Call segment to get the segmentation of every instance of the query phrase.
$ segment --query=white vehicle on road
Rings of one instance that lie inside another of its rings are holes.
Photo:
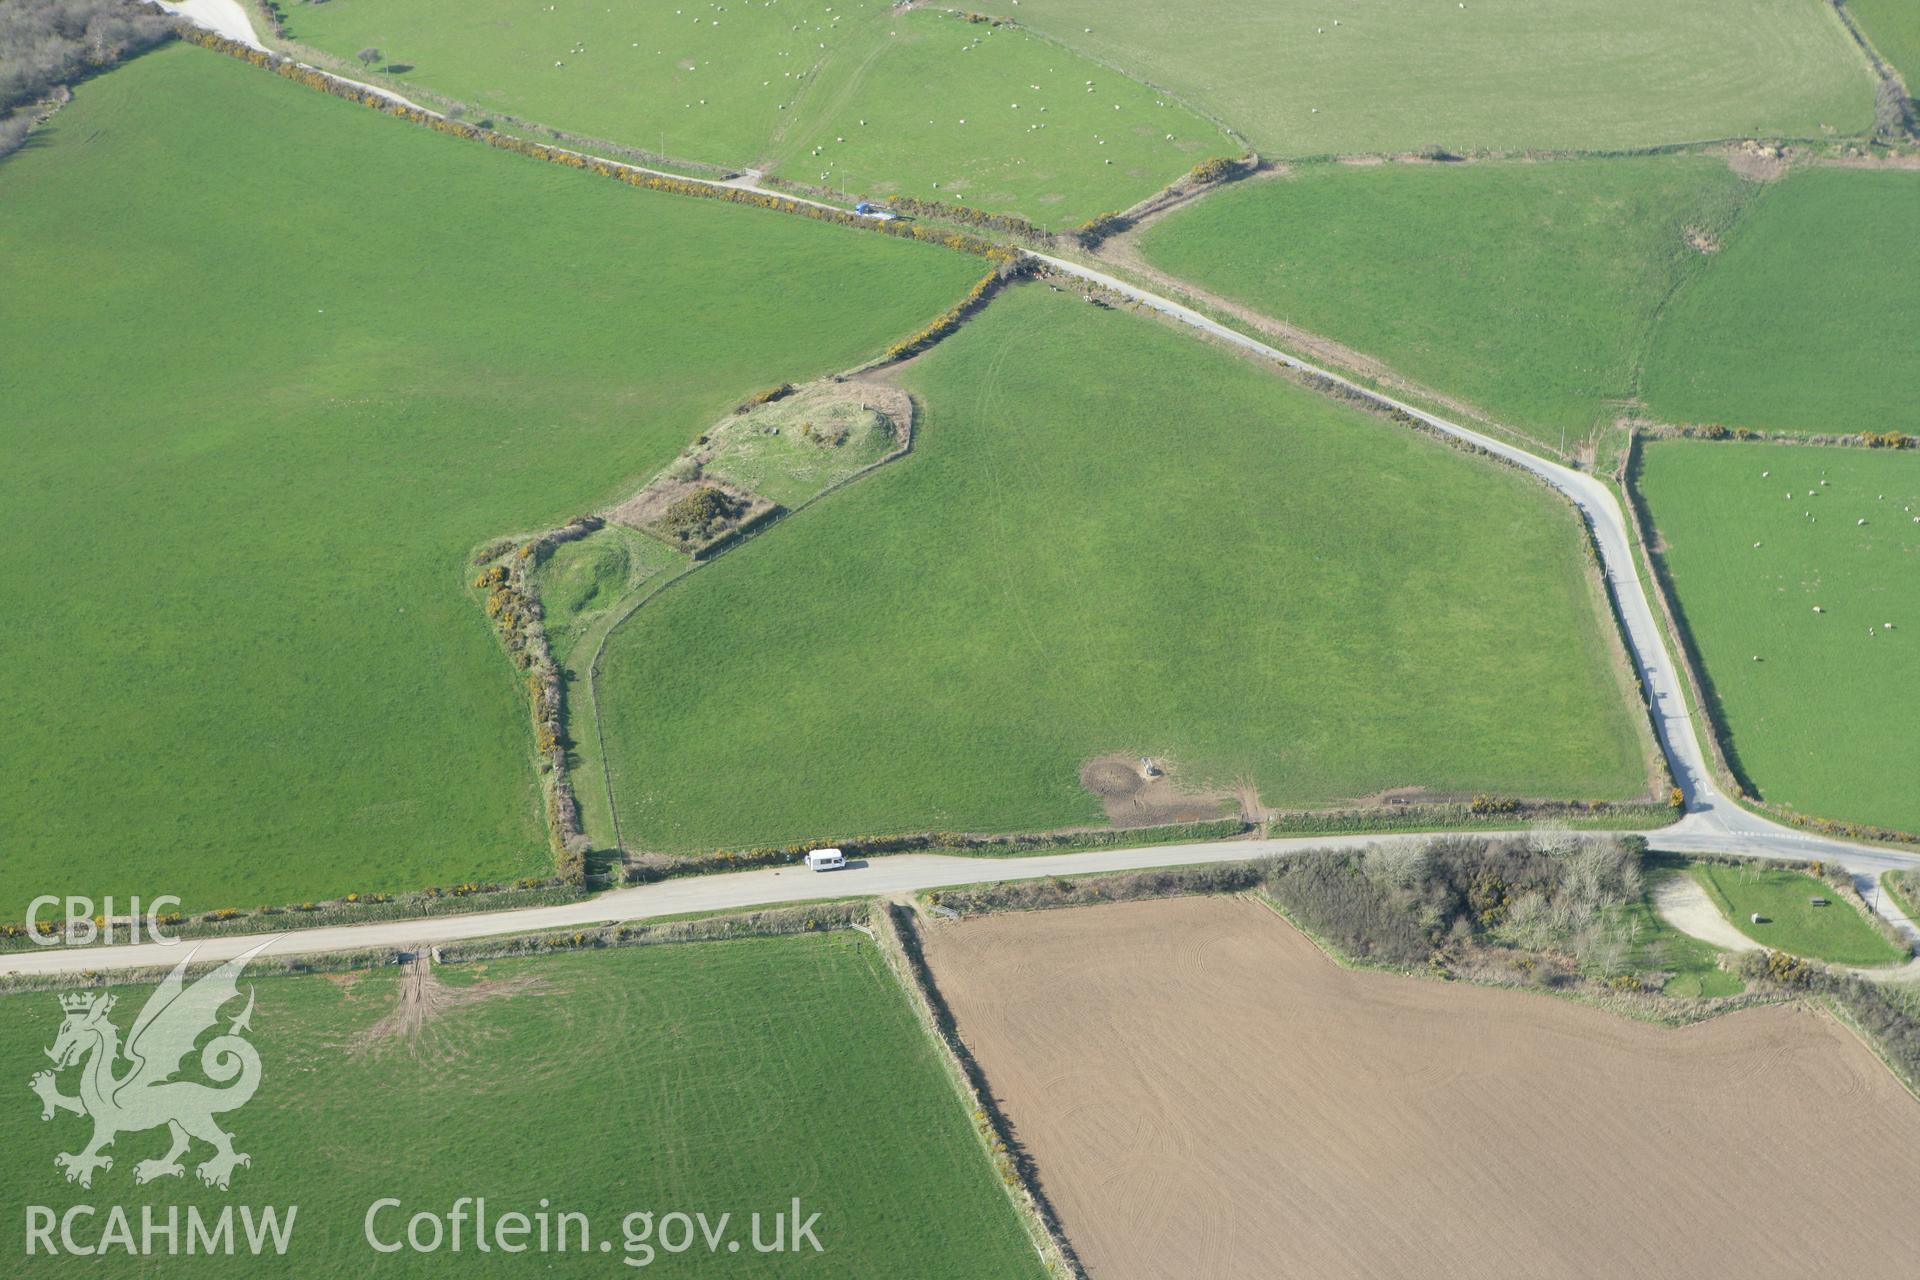
[[[837,848],[827,848],[810,851],[806,856],[806,863],[813,871],[823,871],[846,868],[846,860],[841,850]]]

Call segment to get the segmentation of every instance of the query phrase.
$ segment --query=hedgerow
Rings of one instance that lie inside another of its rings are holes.
[[[1112,210],[1095,215],[1073,229],[1072,236],[1081,247],[1090,250],[1096,249],[1107,238],[1125,228],[1127,220],[1124,211]]]
[[[1247,163],[1246,158],[1214,157],[1197,164],[1186,176],[1184,181],[1187,185],[1200,186],[1209,185],[1224,181]]]
[[[441,963],[457,963],[530,954],[790,935],[866,926],[872,915],[868,901],[850,901],[777,908],[738,914],[652,924],[637,923],[498,937],[442,945],[436,954]]]
[[[604,526],[597,516],[580,516],[566,524],[524,542],[505,540],[490,545],[496,553],[494,562],[483,567],[471,585],[484,593],[484,606],[514,664],[526,673],[526,682],[547,809],[550,836],[560,876],[568,884],[585,886],[588,841],[567,768],[567,750],[564,726],[564,686],[544,628],[543,611],[529,573],[560,544],[576,540]]]
[[[906,195],[897,195],[889,198],[888,205],[896,212],[912,216],[934,218],[966,224],[1045,243],[1052,242],[1052,234],[1044,228],[1017,214],[987,212],[963,205]]]
[[[334,899],[286,904],[262,904],[251,908],[227,907],[192,913],[164,913],[157,920],[168,935],[187,939],[235,934],[252,934],[453,914],[559,904],[579,900],[584,889],[579,885],[554,876],[521,878],[509,884],[474,882],[430,888],[402,894],[351,892]],[[37,949],[24,922],[0,925],[0,952]],[[40,921],[44,932],[55,923],[49,918]]]
[[[406,105],[318,69],[225,38],[197,27],[183,31],[183,39],[278,74],[295,82],[439,132],[616,180],[644,189],[741,204],[942,246],[999,262],[1013,260],[1012,251],[979,237],[898,220],[887,221],[861,217],[848,211],[748,189],[653,173],[636,167],[529,140]]]
[[[1908,1088],[1920,1093],[1920,1001],[1890,984],[1876,982],[1805,959],[1770,950],[1743,953],[1738,962],[1738,971],[1746,981],[1790,992],[1808,993],[1828,999],[1840,1014],[1865,1034]]]
[[[638,883],[673,876],[798,863],[810,850],[837,847],[852,858],[920,851],[938,851],[994,855],[1015,855],[1053,850],[1143,846],[1184,841],[1226,840],[1247,833],[1250,825],[1237,817],[1199,822],[1140,828],[996,835],[979,835],[954,831],[858,836],[835,840],[819,839],[783,845],[679,855],[648,853],[630,854],[626,879]]]
[[[908,357],[926,349],[958,329],[965,319],[986,302],[1002,283],[1020,273],[1024,268],[1025,259],[1018,258],[1003,249],[989,256],[996,264],[995,269],[977,281],[962,300],[921,329],[891,345],[880,359],[883,364]]]

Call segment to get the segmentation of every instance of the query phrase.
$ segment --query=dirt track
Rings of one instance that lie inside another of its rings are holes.
[[[1341,970],[1274,914],[1245,900],[1189,899],[980,918],[932,928],[927,951],[943,992],[1093,1277],[1687,1276],[1692,1277],[1913,1276],[1916,1256],[1894,1225],[1908,1220],[1920,1150],[1920,1107],[1853,1036],[1825,1015],[1783,1005],[1750,1010],[1674,1032],[1547,997]]]

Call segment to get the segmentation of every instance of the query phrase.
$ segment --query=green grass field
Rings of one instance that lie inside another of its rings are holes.
[[[915,452],[672,586],[612,637],[599,690],[627,839],[638,846],[681,850],[910,829],[1017,830],[1100,822],[1100,808],[1076,781],[1081,762],[1112,750],[1168,757],[1188,781],[1253,782],[1268,805],[1314,805],[1410,784],[1440,791],[1623,798],[1645,788],[1638,724],[1612,671],[1575,524],[1555,497],[1520,478],[1302,390],[1177,332],[1034,285],[1015,288],[904,375],[926,412]]]
[[[1835,964],[1865,966],[1897,963],[1903,958],[1901,952],[1873,929],[1871,925],[1829,885],[1807,874],[1753,864],[1735,867],[1717,863],[1697,863],[1690,872],[1700,881],[1716,904],[1739,932],[1773,949]],[[1812,905],[1810,898],[1826,898],[1826,906]],[[1751,915],[1760,914],[1763,923],[1753,924]]]
[[[1915,210],[1920,208],[1920,173],[1813,169],[1764,190],[1745,214],[1723,250],[1669,308],[1650,346],[1643,395],[1657,419],[1813,432],[1920,431],[1920,362],[1911,358],[1913,327],[1920,319],[1920,238],[1914,237]]]
[[[371,45],[399,68],[393,77],[473,106],[685,159],[760,168],[792,180],[858,195],[938,197],[994,211],[1018,211],[1049,225],[1069,225],[1147,197],[1204,158],[1235,150],[1219,129],[1143,85],[1024,31],[967,23],[947,13],[899,11],[883,0],[793,0],[772,4],[607,7],[578,0],[546,5],[517,0],[335,0],[291,9],[287,35],[344,59]]]
[[[202,1188],[191,1170],[211,1149],[196,1143],[184,1180],[135,1185],[134,1164],[165,1151],[165,1130],[121,1134],[89,1191],[64,1182],[53,1155],[78,1150],[91,1126],[69,1113],[44,1124],[26,1087],[62,1017],[54,993],[0,997],[6,1070],[19,1095],[6,1110],[5,1212],[18,1225],[27,1205],[122,1204],[139,1232],[140,1205],[195,1207],[298,1205],[292,1244],[284,1258],[31,1259],[31,1275],[204,1276],[676,1275],[890,1277],[1039,1276],[1039,1265],[931,1045],[873,943],[849,933],[631,948],[436,968],[449,1002],[414,1036],[372,1032],[400,998],[397,972],[258,980],[252,1038],[262,1057],[262,1085],[249,1105],[220,1118],[253,1163],[236,1171],[229,1192]],[[375,1220],[383,1241],[403,1237],[408,1216],[424,1209],[444,1216],[460,1196],[486,1197],[489,1214],[580,1211],[611,1253],[477,1254],[469,1222],[462,1253],[377,1255],[365,1241],[362,1220],[378,1198],[403,1200]],[[732,1213],[738,1253],[658,1253],[644,1270],[622,1266],[626,1214]],[[761,1256],[750,1247],[749,1214],[784,1209],[799,1196],[824,1252]],[[118,988],[114,1019],[125,1032],[146,995],[143,988]],[[69,1069],[60,1087],[73,1094],[77,1073]]]
[[[952,303],[981,272],[977,258],[740,206],[657,195],[420,130],[199,49],[176,46],[89,82],[28,149],[0,163],[0,396],[10,431],[0,490],[14,566],[0,709],[1,898],[16,915],[35,893],[181,895],[190,907],[242,906],[547,871],[524,693],[464,583],[471,548],[514,529],[542,529],[627,490],[748,392],[784,378],[805,379],[866,357]]]
[[[1290,156],[1411,150],[1429,144],[1455,148],[1614,148],[1742,136],[1820,137],[1824,126],[1845,133],[1864,131],[1872,122],[1874,83],[1865,62],[1828,6],[1799,0],[1704,0],[1684,5],[1655,0],[1485,0],[1378,0],[1360,6],[1345,0],[1217,0],[1171,5],[1144,0],[1025,0],[1019,19],[1176,93],[1241,130],[1263,154]]]
[[[1660,990],[1668,996],[1705,999],[1737,994],[1745,990],[1745,983],[1735,974],[1718,966],[1719,948],[1669,926],[1652,906],[1653,893],[1664,878],[1687,873],[1673,868],[1649,868],[1642,897],[1621,913],[1617,923],[1633,941],[1628,966],[1635,971],[1662,970],[1672,973]]]
[[[1908,783],[1920,770],[1920,741],[1911,730],[1920,709],[1920,683],[1913,678],[1920,623],[1911,577],[1920,548],[1920,454],[1804,446],[1671,441],[1646,447],[1639,488],[1652,515],[1678,608],[1705,666],[1738,768],[1764,798],[1825,818],[1920,830],[1920,794]]]
[[[1920,9],[1906,0],[1845,0],[1845,8],[1883,58],[1901,75],[1910,93],[1920,92]]]
[[[1139,247],[1153,265],[1262,312],[1344,344],[1446,394],[1457,396],[1552,448],[1581,441],[1629,398],[1648,329],[1668,293],[1699,270],[1705,256],[1689,243],[1688,230],[1717,236],[1751,189],[1716,159],[1649,157],[1585,162],[1305,167],[1286,177],[1232,186],[1147,229]]]
[[[688,556],[655,539],[621,525],[610,524],[583,540],[561,544],[535,571],[534,581],[543,609],[546,630],[555,661],[567,666],[577,644],[585,640],[611,610],[617,610],[623,601],[667,575],[688,567]]]

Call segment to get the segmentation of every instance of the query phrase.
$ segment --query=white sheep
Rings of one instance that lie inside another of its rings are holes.
[[[1857,526],[1863,526],[1867,524],[1867,520],[1865,518],[1861,518],[1856,521]]]
[[[1815,614],[1820,614],[1824,612],[1823,607],[1815,605],[1812,610]]]

